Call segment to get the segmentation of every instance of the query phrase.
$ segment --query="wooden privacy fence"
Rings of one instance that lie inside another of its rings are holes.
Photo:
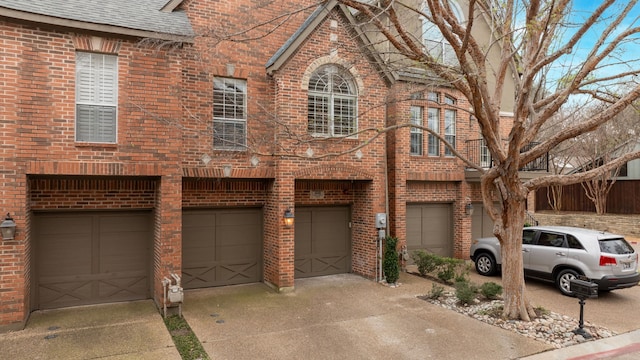
[[[607,198],[606,214],[640,214],[640,180],[618,180],[614,184]],[[595,207],[592,201],[588,199],[581,184],[571,184],[563,187],[561,201],[561,211],[595,212]],[[549,210],[553,210],[548,200],[551,196],[550,190],[546,188],[541,188],[536,191],[535,200],[536,211]]]

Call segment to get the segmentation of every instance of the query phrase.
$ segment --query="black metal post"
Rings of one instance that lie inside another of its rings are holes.
[[[583,296],[579,296],[580,312],[579,325],[578,329],[577,329],[573,331],[575,334],[583,336],[586,340],[592,337],[592,335],[587,332],[584,328],[584,313],[585,297]]]

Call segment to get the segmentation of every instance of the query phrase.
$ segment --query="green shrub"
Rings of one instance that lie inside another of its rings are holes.
[[[435,271],[441,263],[441,259],[438,255],[426,252],[422,250],[414,251],[411,255],[412,259],[417,266],[419,272],[421,276],[424,276]]]
[[[437,299],[443,295],[445,289],[443,286],[433,283],[432,286],[432,288],[429,294],[428,293],[428,298],[433,299]]]
[[[490,299],[495,299],[500,295],[502,294],[503,290],[502,286],[494,282],[486,282],[482,284],[480,288],[480,292],[485,298]]]
[[[397,282],[399,278],[399,260],[398,253],[396,249],[398,239],[394,237],[387,237],[385,240],[385,249],[383,261],[383,268],[385,276],[387,283],[392,284]]]
[[[476,298],[478,293],[478,286],[468,281],[462,281],[455,283],[456,295],[459,301],[463,304],[472,304]]]
[[[451,284],[453,279],[456,277],[456,271],[459,266],[463,261],[459,259],[449,258],[446,257],[441,259],[443,259],[443,263],[438,267],[438,271],[437,276],[441,281],[447,284]]]
[[[469,275],[471,267],[471,265],[463,262],[461,262],[457,267],[457,271],[455,277],[454,282],[466,281],[470,280],[468,275]]]
[[[425,276],[431,274],[445,284],[451,284],[457,281],[461,281],[468,280],[469,267],[463,260],[454,258],[444,257],[431,253],[420,250],[412,252],[411,256],[418,269],[421,276]]]

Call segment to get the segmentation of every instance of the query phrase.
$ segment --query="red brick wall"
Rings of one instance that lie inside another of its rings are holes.
[[[118,209],[154,209],[157,181],[152,179],[147,180],[127,179],[77,178],[33,178],[28,181],[31,188],[30,195],[31,209],[39,211],[46,210],[95,210]]]
[[[219,179],[187,179],[185,178],[183,182],[183,191],[182,208],[206,207],[263,206],[267,199],[267,190],[270,183],[266,180]]]
[[[308,159],[304,154],[309,146],[319,156],[352,148],[369,138],[372,134],[364,134],[356,139],[327,140],[307,137],[307,92],[304,82],[310,72],[323,63],[336,62],[351,70],[359,85],[359,128],[380,127],[385,119],[384,102],[388,88],[376,67],[363,59],[355,34],[345,30],[345,18],[335,10],[330,16],[336,26],[329,20],[323,22],[300,47],[293,56],[271,77],[266,75],[265,64],[298,28],[315,8],[316,1],[278,2],[258,5],[248,0],[240,0],[230,4],[212,6],[205,2],[189,1],[184,5],[198,33],[206,32],[207,36],[197,38],[196,43],[186,49],[182,102],[189,108],[189,116],[185,118],[183,164],[187,168],[219,168],[226,164],[233,166],[234,175],[252,167],[248,161],[255,152],[272,153],[287,153],[295,156],[274,157],[260,156],[261,161],[258,167],[272,166],[275,170],[264,199],[265,232],[264,247],[265,280],[278,288],[293,287],[294,265],[294,230],[282,226],[282,213],[288,208],[295,209],[299,199],[296,193],[296,179],[321,179],[330,181],[345,179],[365,180],[371,183],[359,193],[365,197],[359,201],[357,217],[362,225],[356,233],[369,241],[374,234],[372,213],[385,212],[384,197],[384,139],[376,140],[362,150],[364,156],[359,161],[352,154],[318,159]],[[249,152],[214,151],[212,147],[212,132],[209,122],[212,116],[212,103],[201,99],[212,99],[212,83],[215,76],[247,79],[248,115],[247,119]],[[203,199],[195,199],[185,187],[184,206],[205,206],[210,201],[220,206],[259,204],[262,200],[256,193],[248,197],[241,193],[225,194],[200,195]],[[277,31],[269,32],[270,26],[258,26],[248,33],[240,31],[298,9]],[[362,254],[353,258],[363,265],[354,265],[354,271],[368,276],[372,271],[364,258],[376,254],[366,249]],[[342,204],[354,201],[331,193],[330,204]],[[203,153],[217,159],[205,166],[201,160]],[[230,38],[218,37],[214,35],[237,34]],[[327,58],[335,49],[338,58]],[[332,41],[332,36],[337,36],[338,42]],[[354,244],[364,242],[354,239]],[[315,169],[307,174],[306,169]]]
[[[0,46],[3,50],[0,65],[0,123],[0,135],[4,140],[0,150],[1,186],[5,205],[2,211],[11,213],[16,221],[18,230],[15,242],[2,242],[0,249],[3,258],[0,267],[0,327],[20,325],[27,317],[30,309],[31,259],[31,210],[153,208],[156,203],[155,185],[139,185],[146,182],[114,177],[140,175],[156,177],[172,172],[180,175],[181,128],[177,122],[182,117],[176,85],[180,86],[181,68],[177,53],[141,46],[135,41],[106,37],[90,37],[39,27],[0,21]],[[88,144],[75,142],[75,51],[92,51],[117,55],[119,71],[118,124],[118,144]],[[166,232],[166,228],[180,226],[179,216],[172,226],[160,223],[157,241],[166,242],[165,235],[178,245],[176,232]],[[107,176],[111,179],[46,179],[34,177],[28,180],[28,175],[42,175],[46,177],[64,175]],[[179,272],[180,263],[175,256],[169,260]],[[171,221],[171,217],[161,217],[157,221]],[[180,200],[175,206],[169,202],[170,207],[180,209]],[[170,191],[180,197],[179,187],[177,192]]]

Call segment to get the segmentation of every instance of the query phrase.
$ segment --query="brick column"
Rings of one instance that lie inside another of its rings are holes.
[[[6,171],[1,177],[0,189],[2,196],[0,211],[0,222],[4,221],[7,212],[12,217],[16,224],[16,231],[15,238],[11,240],[0,240],[0,332],[23,329],[30,311],[31,255],[31,243],[30,228],[27,204],[27,192],[26,177],[22,171],[18,171],[15,162],[11,163],[3,162],[2,167]]]
[[[264,216],[265,220],[265,230],[263,255],[264,267],[264,281],[281,291],[291,290],[294,286],[295,234],[294,227],[288,228],[284,225],[283,218],[285,210],[290,209],[295,214],[295,180],[292,174],[277,170],[277,174],[269,192]],[[278,165],[279,170],[284,166]]]
[[[472,224],[472,216],[467,214],[466,209],[466,204],[472,201],[471,186],[465,181],[460,181],[458,189],[459,189],[456,203],[454,206],[454,238],[453,255],[455,258],[464,259],[468,258],[468,255],[471,244]],[[481,211],[480,209],[476,209],[473,211]]]
[[[155,215],[153,273],[153,296],[155,301],[158,306],[162,306],[163,291],[162,283],[162,279],[166,277],[170,278],[170,274],[174,273],[181,276],[182,262],[182,178],[181,174],[175,173],[176,174],[165,175],[161,177],[159,189],[157,193]]]

